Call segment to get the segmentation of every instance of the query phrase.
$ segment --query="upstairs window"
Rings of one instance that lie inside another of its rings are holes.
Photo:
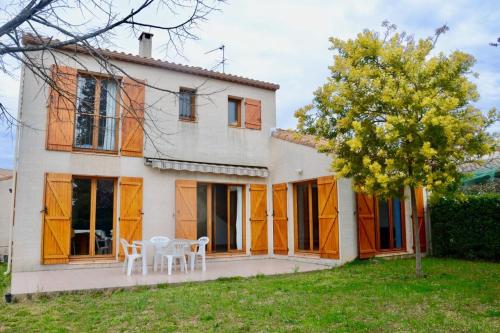
[[[116,81],[104,78],[98,78],[86,75],[79,75],[77,81],[77,96],[75,126],[74,147],[82,149],[92,149],[102,151],[116,151],[117,135],[118,108],[117,99],[117,86]]]
[[[229,126],[234,127],[241,127],[241,99],[235,98],[231,98],[231,96],[228,100],[228,122]]]
[[[185,88],[181,88],[179,94],[179,119],[183,120],[194,121],[195,119],[195,113],[196,91],[192,89]]]

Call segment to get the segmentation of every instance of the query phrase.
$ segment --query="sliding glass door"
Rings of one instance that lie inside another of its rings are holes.
[[[71,242],[71,256],[112,256],[114,252],[114,241],[115,201],[115,192],[116,181],[113,179],[80,177],[74,177],[73,182],[72,207]]]
[[[402,201],[398,198],[386,199],[377,199],[377,235],[379,250],[382,251],[401,250],[404,246],[404,220]]]
[[[296,235],[296,251],[314,252],[319,250],[319,231],[318,208],[318,189],[316,180],[294,184],[295,207]]]
[[[244,238],[243,215],[244,210],[243,195],[243,186],[239,185],[217,184],[207,184],[199,183],[197,186],[197,237],[208,236],[210,240],[208,247],[208,252],[221,252],[244,251]]]

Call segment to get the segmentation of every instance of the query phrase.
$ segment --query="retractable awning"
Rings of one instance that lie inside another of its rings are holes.
[[[166,170],[186,171],[195,172],[219,174],[244,176],[255,177],[262,177],[264,178],[270,176],[267,167],[247,166],[210,163],[205,163],[190,161],[175,160],[167,159],[145,158],[145,165],[150,166],[154,168]]]

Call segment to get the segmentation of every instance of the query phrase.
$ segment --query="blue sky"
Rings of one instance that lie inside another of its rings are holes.
[[[332,60],[332,51],[329,51],[328,37],[351,38],[364,29],[380,30],[382,20],[388,20],[417,38],[430,36],[435,28],[446,23],[451,29],[440,40],[436,50],[448,53],[457,49],[470,53],[478,60],[474,69],[480,75],[475,81],[482,96],[477,106],[485,111],[492,107],[500,108],[500,49],[487,45],[500,37],[500,6],[498,1],[433,1],[429,0],[399,1],[339,1],[317,0],[309,1],[293,0],[229,0],[220,11],[211,15],[208,21],[201,24],[196,34],[201,38],[196,41],[188,41],[184,46],[183,55],[166,57],[165,50],[161,45],[165,40],[164,34],[156,32],[153,41],[153,57],[187,64],[211,68],[218,63],[219,53],[204,54],[209,50],[225,43],[228,61],[225,72],[278,83],[281,87],[277,94],[277,126],[292,129],[295,125],[293,114],[296,109],[311,101],[313,91],[323,83],[328,75],[328,66]],[[19,79],[0,76],[0,97],[10,109],[15,111],[17,107]],[[0,134],[0,168],[13,166],[14,139],[11,132],[3,130]],[[138,41],[125,32],[118,31],[110,48],[128,52],[137,52]],[[497,124],[496,131],[500,130]]]

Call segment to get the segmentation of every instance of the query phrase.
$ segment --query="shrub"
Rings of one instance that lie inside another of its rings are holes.
[[[483,194],[481,195],[468,195],[462,200],[458,199],[442,198],[434,202],[431,206],[431,218],[432,232],[433,254],[437,256],[443,256],[470,259],[479,259],[500,261],[500,194]]]

